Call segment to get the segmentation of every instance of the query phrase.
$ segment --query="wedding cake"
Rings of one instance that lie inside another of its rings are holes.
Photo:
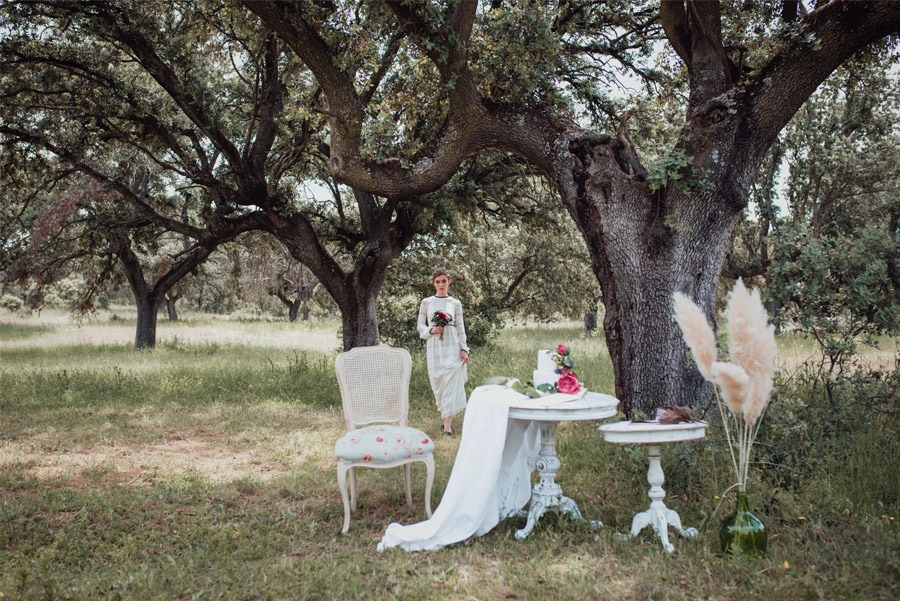
[[[533,371],[533,385],[536,387],[545,383],[552,386],[556,384],[560,378],[561,374],[556,363],[552,357],[551,351],[545,350],[537,351],[537,369]]]

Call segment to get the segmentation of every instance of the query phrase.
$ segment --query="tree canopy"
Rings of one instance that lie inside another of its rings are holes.
[[[46,154],[107,184],[133,203],[121,176],[106,172],[96,158],[135,151],[154,169],[173,173],[186,187],[203,191],[196,219],[206,225],[249,221],[274,234],[318,278],[342,311],[345,347],[378,342],[375,302],[390,265],[418,235],[436,230],[442,210],[461,210],[471,201],[452,182],[484,151],[511,153],[548,182],[582,236],[606,306],[604,328],[624,409],[649,409],[662,403],[692,404],[708,396],[708,388],[690,364],[670,311],[673,291],[687,292],[712,316],[719,275],[759,169],[783,128],[835,69],[866,47],[885,54],[900,29],[900,2],[837,0],[829,2],[600,2],[589,0],[479,2],[475,0],[353,2],[340,0],[163,2],[19,0],[3,4],[2,60],[3,144]],[[178,232],[189,226],[164,210],[135,203],[147,219]],[[303,195],[301,183],[315,178],[332,189],[331,197]],[[640,82],[637,96],[623,96],[620,84],[626,75]]]

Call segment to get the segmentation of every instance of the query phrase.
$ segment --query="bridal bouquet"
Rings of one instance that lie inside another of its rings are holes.
[[[439,326],[444,327],[451,323],[453,319],[452,315],[442,310],[437,310],[434,314],[431,321],[434,326]],[[443,331],[440,336],[440,339],[443,339]]]
[[[740,492],[746,491],[750,454],[772,391],[777,351],[773,326],[768,325],[767,314],[760,300],[758,290],[749,292],[739,278],[729,296],[726,311],[730,361],[717,361],[716,337],[703,312],[691,299],[680,293],[674,293],[675,319],[703,377],[714,384],[719,412],[722,419],[737,480],[735,484]]]

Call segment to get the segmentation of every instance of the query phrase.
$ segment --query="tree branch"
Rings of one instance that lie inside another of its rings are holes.
[[[110,3],[101,2],[91,5],[97,8],[97,12],[91,14],[102,21],[108,26],[110,34],[119,42],[128,47],[150,76],[165,90],[184,113],[213,143],[227,158],[238,175],[243,175],[244,165],[238,150],[217,125],[200,99],[189,92],[187,87],[169,64],[164,61],[156,52],[153,44],[138,27],[129,27],[128,17],[113,12],[118,8]],[[82,2],[60,2],[55,5],[73,7],[78,11]]]
[[[756,148],[752,149],[757,156],[765,152],[774,141],[781,130],[819,85],[842,63],[859,50],[887,36],[900,34],[900,2],[889,0],[834,0],[811,12],[801,19],[800,25],[809,42],[802,51],[793,46],[777,54],[758,72],[748,89],[753,125],[761,134]]]
[[[692,48],[691,33],[687,16],[684,0],[661,0],[660,7],[660,21],[669,42],[672,47],[685,64],[690,72],[692,64]]]

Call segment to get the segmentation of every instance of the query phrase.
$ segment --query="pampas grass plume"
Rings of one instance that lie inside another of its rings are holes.
[[[720,387],[724,401],[730,410],[736,415],[741,415],[747,399],[749,379],[748,375],[742,367],[729,362],[716,362],[711,365],[712,380]]]
[[[768,317],[757,290],[750,293],[739,278],[730,294],[726,308],[727,328],[729,340],[729,353],[731,361],[742,368],[749,379],[742,409],[744,417],[749,424],[753,425],[765,409],[771,393],[777,350],[773,326],[768,324]]]
[[[726,311],[726,325],[729,341],[730,362],[716,362],[715,336],[700,308],[684,294],[674,293],[674,306],[675,318],[704,378],[716,384],[716,396],[737,480],[736,484],[741,491],[746,490],[750,455],[758,430],[758,426],[771,396],[777,351],[773,326],[768,325],[768,317],[757,290],[750,293],[739,278],[729,295]],[[725,407],[733,414],[734,420],[727,417]]]
[[[675,319],[681,330],[685,341],[690,349],[695,359],[698,369],[703,377],[708,380],[714,380],[711,368],[717,357],[715,335],[702,310],[689,297],[676,291],[673,296],[673,302]]]

